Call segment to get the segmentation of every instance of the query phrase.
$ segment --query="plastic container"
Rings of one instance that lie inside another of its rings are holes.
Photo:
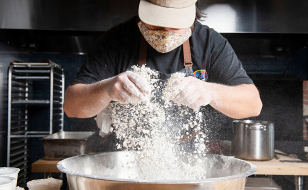
[[[48,178],[46,179],[40,179],[34,180],[27,182],[27,186],[29,189],[30,190],[60,190],[61,187],[63,182],[62,181],[62,180],[52,178]]]
[[[15,180],[15,178],[6,176],[0,176],[0,189],[3,190],[14,190],[17,188],[14,186]]]
[[[14,186],[12,190],[15,190],[17,185],[18,175],[18,174],[20,170],[19,168],[9,167],[0,167],[0,177],[5,176],[9,177],[13,177],[15,179],[14,182]]]

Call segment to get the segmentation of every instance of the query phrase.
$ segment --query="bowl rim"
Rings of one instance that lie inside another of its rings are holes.
[[[248,124],[254,124],[259,123],[265,125],[274,125],[275,123],[275,122],[267,120],[260,120],[244,119],[236,119],[231,122],[235,123]]]
[[[220,155],[214,155],[221,157],[238,161],[248,164],[251,168],[247,171],[239,174],[223,177],[209,178],[204,179],[188,180],[141,180],[122,178],[109,177],[97,176],[87,174],[83,174],[78,172],[73,172],[68,169],[64,166],[66,162],[72,159],[76,159],[76,157],[80,157],[91,156],[107,154],[119,152],[136,152],[134,151],[117,151],[113,152],[109,152],[99,153],[80,155],[67,158],[58,162],[57,167],[60,171],[69,175],[93,179],[109,181],[126,182],[134,183],[155,184],[188,184],[205,183],[209,183],[223,181],[238,179],[240,178],[247,177],[254,174],[257,170],[257,167],[253,164],[244,160],[239,159],[237,158]]]

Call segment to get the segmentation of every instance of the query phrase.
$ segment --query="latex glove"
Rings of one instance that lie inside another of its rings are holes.
[[[172,84],[174,92],[171,99],[172,100],[176,103],[182,104],[187,106],[195,110],[202,106],[208,105],[212,101],[213,97],[213,91],[211,88],[211,83],[208,83],[200,80],[194,77],[186,77]]]
[[[108,94],[111,100],[117,101],[121,103],[130,103],[133,101],[139,101],[145,103],[147,103],[149,99],[150,90],[150,86],[144,78],[139,75],[135,73],[130,71],[126,71],[126,72],[120,74],[112,78],[108,81],[107,88]]]
[[[102,137],[106,136],[110,131],[112,121],[111,114],[111,110],[107,108],[106,108],[100,112],[95,118],[97,125],[100,130],[99,131],[99,135]]]

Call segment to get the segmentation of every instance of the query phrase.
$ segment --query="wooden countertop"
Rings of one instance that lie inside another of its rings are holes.
[[[253,164],[257,167],[257,172],[254,174],[265,175],[291,175],[308,176],[308,163],[299,163],[281,162],[274,158],[273,160],[267,161],[247,161]]]
[[[62,160],[50,160],[40,159],[36,161],[37,162],[32,163],[32,172],[39,173],[60,173],[60,172],[57,168],[57,163]]]
[[[278,159],[275,158],[269,161],[247,161],[253,164],[257,167],[257,172],[254,174],[265,175],[291,175],[308,176],[308,162],[295,162],[297,161],[301,161],[300,159],[292,158],[288,156],[283,155],[279,155],[280,158]],[[283,152],[276,150],[275,149],[275,153],[280,153],[284,154]],[[280,162],[282,161],[296,161],[294,162]]]
[[[275,158],[269,161],[247,161],[253,164],[257,167],[257,172],[254,174],[265,175],[293,175],[308,176],[308,162],[301,162],[297,163],[287,162],[282,162]],[[60,160],[48,160],[40,159],[38,160],[32,164],[32,172],[51,173],[60,173],[56,166],[57,164]],[[296,161],[299,159],[293,159],[287,156],[280,155],[280,160],[292,160]]]

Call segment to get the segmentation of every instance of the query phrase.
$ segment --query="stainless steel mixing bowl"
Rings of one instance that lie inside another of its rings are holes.
[[[111,152],[105,153],[84,155],[68,158],[59,162],[57,166],[60,171],[66,173],[70,190],[142,190],[215,190],[244,190],[246,179],[246,177],[256,172],[257,168],[248,162],[235,158],[218,155],[208,155],[198,156],[199,161],[198,162],[199,166],[204,169],[204,179],[194,179],[194,177],[183,179],[152,179],[147,176],[138,159],[138,152],[130,151],[121,151],[119,152]],[[184,168],[179,167],[174,171],[170,171],[175,173],[179,172],[185,172]],[[182,156],[180,160],[184,161],[190,158]],[[169,172],[168,168],[165,169]]]

